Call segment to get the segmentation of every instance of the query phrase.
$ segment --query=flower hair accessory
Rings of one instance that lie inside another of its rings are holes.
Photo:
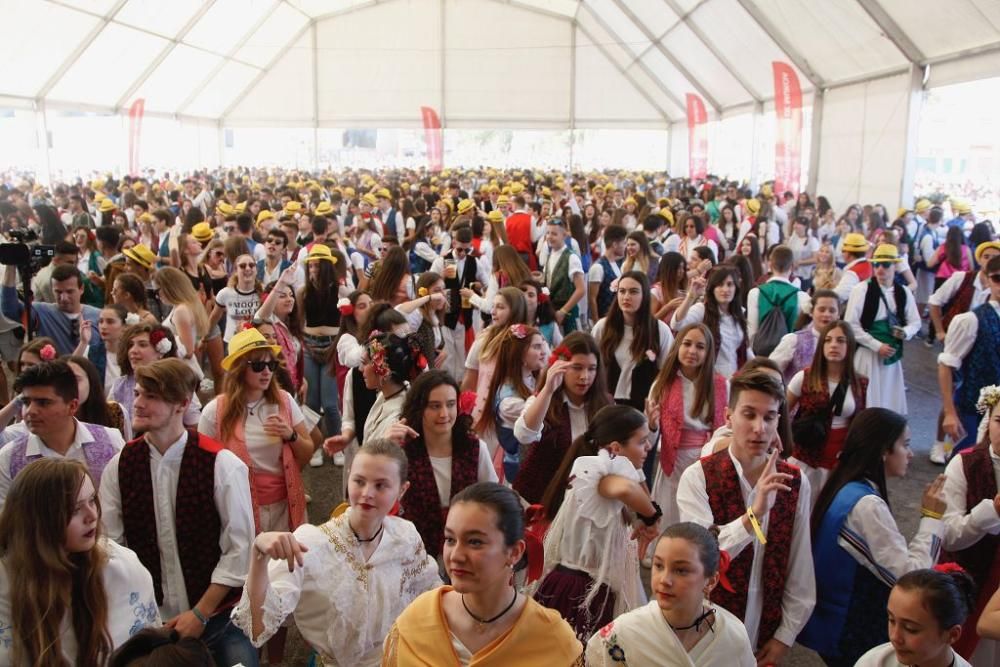
[[[718,571],[720,576],[719,581],[720,586],[728,592],[735,593],[735,591],[727,576],[727,573],[730,567],[731,562],[731,558],[727,550],[720,550],[720,554],[719,567]]]
[[[245,331],[248,330],[255,328],[253,323],[250,321],[246,321],[241,324],[241,330]]]
[[[50,344],[44,345],[39,352],[39,357],[44,361],[51,361],[57,358],[58,354],[54,347]]]
[[[990,385],[982,388],[980,392],[976,407],[977,411],[982,414],[988,413],[1000,400],[1000,386],[996,385]]]
[[[174,348],[172,343],[163,330],[155,330],[149,336],[150,340],[157,352],[163,355],[167,354]]]
[[[342,316],[349,316],[354,314],[354,305],[350,302],[349,298],[343,297],[338,300],[337,307]]]
[[[957,563],[951,562],[939,563],[934,566],[932,570],[942,573],[947,574],[959,572],[962,573],[966,573],[966,570],[962,566]]]
[[[547,286],[543,286],[540,291],[537,298],[538,303],[545,303],[549,301],[550,295],[550,291]]]
[[[379,378],[383,378],[389,375],[390,371],[386,358],[387,351],[383,343],[379,338],[375,337],[373,331],[373,337],[369,339],[368,348],[368,355],[374,371]]]
[[[125,318],[124,323],[129,326],[141,323],[140,322],[140,317],[135,313],[128,313]]]
[[[549,359],[548,366],[551,366],[559,360],[568,361],[572,358],[572,354],[566,345],[560,345],[554,350]]]
[[[513,336],[518,339],[522,340],[526,337],[528,333],[528,329],[526,325],[522,323],[518,323],[510,326],[510,331]]]
[[[420,287],[417,291],[418,297],[425,297],[429,295],[429,290],[425,287]]]

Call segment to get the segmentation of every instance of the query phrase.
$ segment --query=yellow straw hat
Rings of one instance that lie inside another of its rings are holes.
[[[471,211],[476,207],[473,201],[469,199],[465,199],[459,202],[457,210],[460,215],[467,213]]]
[[[856,253],[857,252],[868,252],[869,244],[863,235],[859,233],[850,233],[845,236],[842,248],[843,251]]]
[[[110,198],[106,197],[100,202],[99,211],[103,213],[114,211],[117,207],[113,201]]]
[[[498,209],[493,209],[486,217],[487,221],[491,223],[503,223],[505,219],[502,212]]]
[[[304,261],[306,262],[324,260],[329,261],[333,264],[337,264],[337,257],[333,255],[329,247],[325,245],[316,243],[311,247],[307,256]]]
[[[267,209],[265,209],[260,211],[255,222],[256,226],[260,226],[263,222],[267,220],[274,219],[275,217],[274,213]]]
[[[871,262],[876,263],[882,262],[897,263],[902,261],[898,254],[898,248],[893,244],[884,243],[877,246],[871,258]]]
[[[1000,250],[1000,241],[985,241],[976,246],[974,255],[977,263],[982,264],[981,258],[984,252],[990,249]]]
[[[317,206],[315,210],[315,215],[320,216],[326,216],[332,214],[334,210],[331,204],[326,201],[321,201]]]
[[[756,216],[759,212],[761,208],[761,204],[759,200],[755,199],[748,199],[745,203],[745,207],[747,212],[752,216]]]
[[[152,269],[156,260],[156,256],[150,248],[143,244],[139,244],[130,248],[123,250],[123,254],[137,263],[147,269]]]
[[[200,243],[206,243],[212,239],[214,235],[210,225],[206,221],[193,225],[190,236]]]
[[[268,350],[276,357],[281,351],[281,346],[269,344],[263,335],[255,327],[237,332],[231,339],[229,345],[230,354],[222,360],[221,365],[224,370],[230,371],[239,358],[251,352],[258,350]]]

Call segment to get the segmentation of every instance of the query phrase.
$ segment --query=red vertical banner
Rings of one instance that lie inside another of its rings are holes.
[[[427,152],[430,171],[435,172],[441,171],[443,167],[443,133],[439,116],[433,108],[429,107],[421,107],[421,112],[427,147]]]
[[[128,113],[129,117],[129,174],[133,176],[138,175],[139,165],[139,152],[142,120],[144,113],[144,98],[138,98],[131,106]]]
[[[707,133],[707,115],[704,103],[700,96],[689,92],[686,96],[687,118],[689,137],[688,145],[689,151],[689,179],[704,179],[707,173],[708,142]]]
[[[797,75],[789,64],[774,60],[772,64],[774,78],[776,123],[775,152],[775,194],[780,197],[783,192],[790,191],[797,196],[801,188],[802,99],[801,89]]]

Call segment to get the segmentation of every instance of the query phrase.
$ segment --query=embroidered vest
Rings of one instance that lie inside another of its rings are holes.
[[[191,604],[197,603],[211,583],[211,576],[221,556],[219,541],[222,523],[214,496],[214,477],[216,456],[223,448],[222,444],[189,429],[180,469],[175,500],[175,526],[176,542],[188,599]],[[162,573],[156,521],[154,491],[150,466],[149,444],[141,437],[128,443],[122,451],[119,460],[119,480],[125,541],[152,575],[157,604],[163,604]],[[235,587],[227,599],[235,603],[242,591]]]
[[[955,405],[958,410],[966,414],[977,414],[976,405],[982,387],[1000,382],[1000,317],[993,306],[988,301],[973,311],[977,319],[978,329],[972,348],[963,360],[961,368],[962,380],[955,392]]]
[[[959,289],[943,310],[942,325],[946,333],[951,322],[957,315],[969,311],[976,292],[976,288],[975,284],[978,274],[976,271],[967,271],[960,285]]]
[[[763,600],[757,640],[758,649],[771,639],[780,624],[782,616],[781,605],[787,573],[801,479],[799,469],[780,460],[777,464],[777,471],[793,476],[787,483],[791,491],[778,494],[769,515],[763,561],[761,593]],[[741,517],[746,511],[739,480],[729,452],[723,450],[701,459],[706,481],[706,488],[715,525],[723,525]],[[754,554],[754,544],[749,544],[732,562],[727,575],[736,593],[731,593],[720,587],[712,591],[711,600],[721,605],[745,622],[748,590]]]
[[[290,445],[286,443],[281,443],[281,461],[285,482],[290,531],[293,531],[306,520],[305,494],[301,474],[301,470]],[[224,444],[225,448],[233,452],[248,468],[255,526],[256,532],[260,533],[260,506],[255,478],[256,474],[253,462],[247,448],[244,419],[236,423],[234,431]],[[291,425],[291,396],[284,391],[280,391],[279,416],[282,422]],[[221,420],[229,398],[224,394],[220,394],[217,398],[215,432],[221,437]]]
[[[461,273],[457,273],[455,278],[444,278],[446,288],[450,291],[450,307],[444,318],[445,325],[450,329],[455,329],[460,317],[467,328],[472,325],[472,308],[462,309],[460,289],[470,287],[472,283],[476,282],[477,266],[476,258],[468,255],[463,263],[464,267]],[[449,252],[446,259],[454,259],[454,252]]]
[[[798,638],[799,642],[816,651],[822,656],[845,658],[837,664],[852,664],[869,649],[887,641],[887,618],[886,609],[890,588],[858,563],[837,541],[850,512],[863,497],[877,494],[866,482],[856,481],[847,484],[839,491],[824,516],[816,535],[813,551],[816,571],[825,573],[817,579],[817,602],[811,618]]]
[[[660,463],[663,473],[668,476],[673,473],[676,460],[676,451],[681,438],[681,431],[685,429],[684,418],[690,408],[684,404],[683,389],[683,380],[676,376],[669,388],[665,397],[661,402],[660,421],[661,442],[660,447]],[[713,377],[714,411],[709,429],[710,432],[720,427],[725,422],[725,409],[727,405],[727,393],[726,378],[716,372]]]
[[[831,401],[831,397],[827,383],[824,383],[820,391],[809,390],[804,377],[801,396],[796,407],[796,420],[822,413],[828,409]],[[821,466],[824,443],[794,443],[793,454],[795,458],[812,467],[816,468]],[[855,404],[854,415],[858,414],[861,410],[865,409],[868,380],[863,377],[858,377],[858,388],[851,386],[850,390]],[[832,426],[833,415],[831,411],[827,416],[826,426],[828,435]],[[802,371],[807,377],[811,367],[807,367]]]
[[[597,303],[598,318],[605,317],[615,299],[615,295],[611,290],[611,285],[618,277],[614,267],[616,267],[620,270],[621,262],[615,262],[613,266],[611,261],[607,257],[603,256],[596,261],[603,268],[603,277],[599,287],[596,299]]]
[[[642,412],[646,401],[659,370],[656,363],[643,354],[633,368],[628,398],[624,402]],[[622,371],[615,354],[611,354],[607,360],[607,384],[609,389],[613,394],[618,384]],[[660,347],[659,321],[652,321],[653,333],[650,345],[652,350],[659,351]]]
[[[548,485],[556,473],[572,443],[572,431],[568,409],[560,396],[555,409],[555,418],[550,420],[546,415],[540,440],[529,448],[520,467],[517,478],[512,487],[530,504],[540,503]]]
[[[95,487],[99,489],[102,472],[104,468],[117,452],[112,444],[105,427],[93,424],[78,422],[78,427],[84,427],[91,435],[93,442],[84,444],[82,448],[86,465],[93,479]],[[14,479],[26,465],[44,457],[40,454],[26,455],[29,434],[25,433],[11,443],[12,451],[10,462],[10,478]]]
[[[571,249],[565,248],[561,253],[549,277],[550,298],[552,302],[553,308],[558,309],[562,308],[572,295],[574,291],[574,286],[569,274],[569,264],[570,256],[574,253]],[[551,250],[547,261],[551,261]]]
[[[447,508],[442,508],[432,465],[422,438],[415,438],[403,446],[410,466],[411,486],[400,502],[400,515],[414,524],[423,541],[428,554],[436,557],[441,555],[443,547],[443,531]],[[472,433],[463,443],[453,446],[449,499],[478,480],[479,451],[478,439]]]
[[[796,340],[792,359],[786,368],[783,375],[786,386],[793,376],[799,371],[809,366],[814,356],[818,338],[812,325],[805,326],[805,328],[795,332]]]

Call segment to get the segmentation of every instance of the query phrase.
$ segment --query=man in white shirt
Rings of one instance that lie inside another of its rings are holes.
[[[546,227],[547,254],[539,258],[543,266],[544,283],[550,288],[552,305],[556,310],[555,317],[564,334],[577,330],[579,313],[578,303],[583,299],[585,292],[584,273],[580,257],[566,245],[566,240],[569,234],[561,218],[551,218]]]
[[[249,566],[250,548],[255,531],[247,466],[219,443],[184,427],[183,416],[198,383],[194,372],[181,360],[170,358],[137,368],[133,425],[146,435],[128,443],[109,463],[99,489],[107,537],[132,549],[152,575],[156,597],[164,623],[183,637],[200,638],[210,648],[217,665],[258,666],[257,653],[247,637],[229,621],[229,611],[239,599]]]
[[[781,381],[766,371],[758,370],[735,374],[730,385],[730,399],[726,415],[733,432],[731,446],[696,462],[683,473],[678,487],[677,498],[681,521],[692,521],[706,527],[719,526],[719,546],[730,554],[732,561],[728,575],[735,592],[716,589],[711,598],[743,620],[760,665],[780,664],[815,607],[816,592],[810,535],[810,489],[808,480],[795,468],[777,460],[781,446],[777,428],[784,390]]]
[[[780,245],[774,247],[768,260],[771,276],[764,285],[752,288],[748,294],[747,315],[748,337],[752,343],[759,327],[772,308],[777,307],[784,311],[786,319],[787,333],[794,330],[799,313],[808,313],[811,307],[809,295],[794,284],[791,274],[794,264],[794,253],[788,246]],[[762,309],[760,300],[762,293],[766,302]],[[755,354],[761,354],[755,349]]]
[[[41,458],[67,458],[81,461],[86,464],[97,485],[106,465],[125,444],[120,430],[81,422],[74,417],[79,405],[77,379],[67,361],[55,360],[38,364],[27,369],[15,380],[14,390],[20,394],[25,431],[16,436],[0,450],[0,508],[3,503],[13,480],[26,465]]]

